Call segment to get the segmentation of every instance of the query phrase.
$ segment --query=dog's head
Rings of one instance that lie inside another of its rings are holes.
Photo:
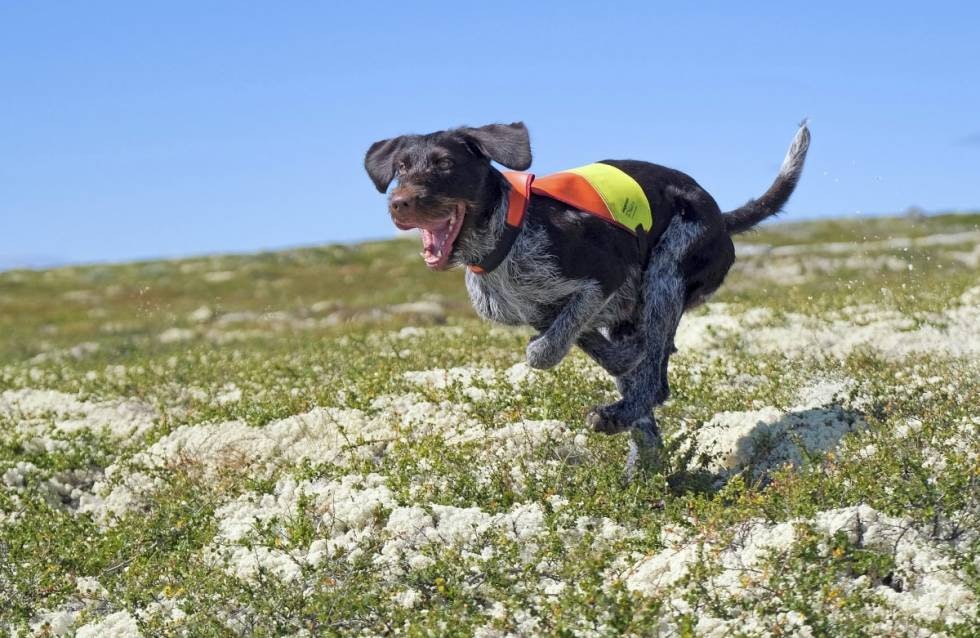
[[[513,170],[526,170],[532,162],[528,133],[523,122],[508,125],[494,124],[477,128],[460,128],[423,135],[408,135],[375,142],[365,156],[365,168],[380,193],[385,193],[393,180],[397,179],[397,185],[389,194],[388,207],[393,221],[399,229],[420,228],[422,236],[422,256],[428,268],[441,270],[463,262],[458,248],[465,238],[486,229],[501,193],[502,176],[491,166],[491,160]]]

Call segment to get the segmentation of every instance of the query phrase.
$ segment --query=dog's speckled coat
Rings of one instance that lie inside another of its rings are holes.
[[[623,399],[592,410],[587,420],[598,431],[613,433],[634,429],[634,438],[647,446],[658,446],[660,437],[651,411],[668,397],[667,367],[681,313],[700,303],[720,286],[735,258],[731,235],[748,229],[782,209],[801,175],[810,137],[805,123],[798,131],[774,183],[763,196],[734,211],[723,214],[712,197],[689,176],[664,166],[634,160],[604,160],[634,178],[641,185],[654,213],[654,226],[643,242],[625,230],[545,196],[532,195],[521,231],[506,259],[497,268],[485,274],[466,272],[466,286],[477,313],[486,319],[510,325],[530,325],[540,332],[527,346],[527,361],[533,368],[553,368],[576,344],[614,377]],[[375,143],[365,157],[365,167],[381,193],[397,175],[398,185],[391,194],[389,208],[395,222],[404,227],[449,228],[457,210],[466,210],[445,267],[477,263],[493,249],[505,226],[509,185],[490,160],[519,171],[530,167],[531,155],[527,131],[522,122],[398,137]]]

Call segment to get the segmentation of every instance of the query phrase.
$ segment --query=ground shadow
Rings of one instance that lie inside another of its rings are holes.
[[[764,486],[769,483],[771,472],[788,464],[795,467],[823,458],[827,453],[837,448],[845,435],[866,428],[865,414],[832,401],[822,406],[791,411],[773,419],[760,418],[755,424],[738,426],[739,434],[726,430],[724,424],[703,423],[698,427],[668,438],[664,447],[665,469],[668,483],[674,491],[686,493],[712,492],[722,488],[732,477],[740,474],[755,484]]]

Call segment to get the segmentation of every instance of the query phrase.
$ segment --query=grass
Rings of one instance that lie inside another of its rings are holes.
[[[402,240],[281,252],[0,273],[0,626],[14,635],[126,635],[639,635],[973,636],[980,632],[975,609],[980,586],[980,410],[978,245],[980,214],[777,224],[746,237],[739,263],[711,305],[685,318],[671,370],[672,399],[657,412],[667,444],[662,470],[623,480],[626,440],[588,432],[582,420],[587,408],[614,396],[612,382],[578,352],[551,372],[532,372],[520,363],[529,332],[490,326],[473,317],[459,272],[429,274],[418,261],[415,241]]]

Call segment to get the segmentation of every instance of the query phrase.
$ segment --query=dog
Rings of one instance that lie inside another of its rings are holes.
[[[392,181],[398,181],[388,198],[388,212],[398,229],[421,229],[423,262],[433,271],[467,265],[466,286],[475,311],[485,319],[509,325],[529,325],[538,332],[526,346],[528,365],[541,370],[556,366],[576,345],[614,377],[622,399],[608,405],[593,407],[586,420],[595,431],[613,434],[631,430],[634,442],[649,450],[663,446],[653,409],[669,398],[668,361],[674,350],[674,336],[683,313],[701,303],[721,285],[736,257],[731,237],[780,212],[798,184],[811,138],[805,120],[800,126],[773,183],[761,197],[724,214],[710,194],[688,175],[668,167],[637,160],[602,160],[603,170],[617,169],[641,187],[653,216],[649,228],[628,229],[534,190],[526,194],[524,218],[515,226],[509,218],[518,187],[494,166],[494,162],[513,171],[526,171],[532,162],[528,130],[522,122],[452,129],[423,135],[406,135],[376,142],[366,152],[364,167],[379,192],[386,193]]]

